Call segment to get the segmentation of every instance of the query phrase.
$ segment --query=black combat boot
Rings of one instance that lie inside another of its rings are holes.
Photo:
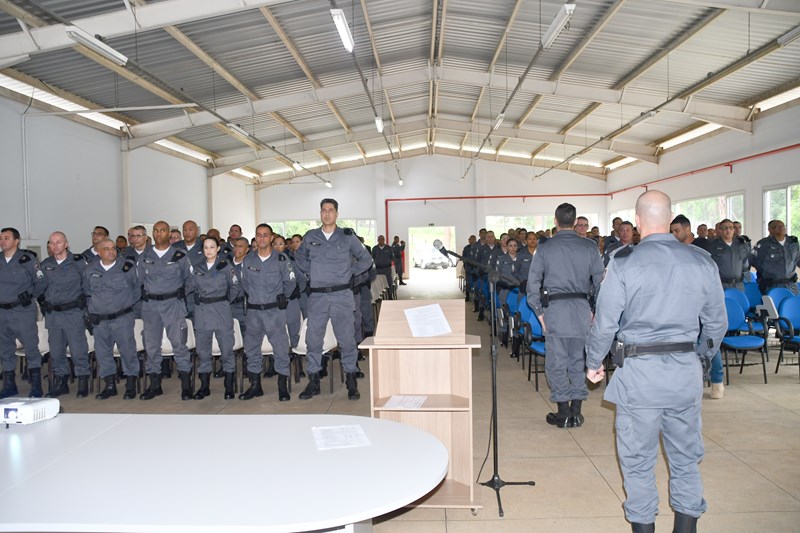
[[[309,372],[308,375],[309,381],[304,391],[300,393],[299,398],[302,400],[306,400],[320,394],[321,390],[320,383],[320,372]]]
[[[480,306],[478,314],[477,321],[483,321],[485,318],[485,314],[484,307],[482,306]]]
[[[191,376],[190,372],[186,372],[180,371],[179,376],[181,383],[181,399],[185,401],[193,399],[193,388],[191,380]]]
[[[570,411],[569,402],[558,402],[558,413],[547,413],[546,420],[548,424],[557,426],[559,428],[563,428],[567,427],[567,422],[570,416]]]
[[[152,374],[148,374],[150,381],[149,387],[139,396],[139,400],[150,400],[158,396],[164,394],[161,385],[161,375],[153,373]]]
[[[509,335],[508,331],[504,331],[501,336],[501,346],[506,347],[507,349],[508,345]]]
[[[161,364],[161,375],[164,379],[168,379],[172,377],[172,367],[170,362],[168,358],[163,358]]]
[[[130,400],[136,398],[137,388],[136,383],[137,377],[135,376],[126,376],[126,383],[125,392],[123,396],[123,400]]]
[[[346,373],[346,379],[345,381],[348,393],[348,400],[360,400],[360,394],[357,387],[357,380],[356,373]]]
[[[321,359],[321,368],[319,372],[319,378],[323,378],[328,376],[328,366],[330,358],[326,355],[323,355]]]
[[[116,378],[114,374],[103,378],[105,385],[103,389],[94,397],[100,400],[104,400],[117,395]]]
[[[29,369],[29,375],[31,387],[29,397],[34,398],[41,398],[43,395],[41,380],[41,368],[37,368],[33,369]]]
[[[239,400],[250,400],[255,397],[260,397],[264,395],[264,393],[261,384],[261,377],[260,372],[248,372],[248,377],[250,382],[250,386],[247,391],[239,395]]]
[[[285,401],[289,401],[291,397],[288,391],[288,376],[280,375],[278,377],[278,391],[279,401],[283,402]]]
[[[522,340],[521,336],[516,336],[512,338],[512,346],[510,356],[516,359],[519,359]]]
[[[653,523],[647,524],[635,523],[631,523],[633,533],[655,533],[655,524]]]
[[[567,423],[567,427],[580,427],[584,421],[584,417],[581,413],[582,400],[572,400],[570,407],[570,416]]]
[[[676,512],[674,516],[674,524],[673,533],[697,533],[697,518]]]
[[[273,354],[268,356],[268,361],[267,368],[264,374],[265,377],[270,378],[271,378],[277,375],[274,364],[274,358]]]
[[[69,393],[68,382],[68,376],[61,376],[54,374],[52,381],[51,380],[49,391],[47,395],[48,398],[55,398],[63,394]]]
[[[355,374],[358,379],[362,379],[366,376],[360,368],[358,364],[356,364],[357,372],[356,370]]]
[[[465,289],[465,301],[467,301],[467,303],[470,299],[470,292],[468,288],[466,291]]]
[[[77,398],[84,398],[88,396],[89,390],[89,376],[78,376],[78,387],[76,395]]]
[[[200,385],[197,391],[194,395],[194,399],[199,400],[203,399],[211,394],[210,389],[210,381],[211,373],[199,373]]]
[[[3,388],[0,392],[0,399],[13,396],[17,396],[19,392],[15,380],[15,371],[3,371]]]
[[[235,372],[224,372],[224,386],[225,390],[224,399],[228,400],[235,398]]]

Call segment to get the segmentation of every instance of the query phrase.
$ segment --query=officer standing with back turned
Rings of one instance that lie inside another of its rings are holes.
[[[550,399],[558,405],[558,413],[549,413],[546,418],[547,422],[560,428],[581,426],[584,420],[581,410],[582,402],[588,395],[584,372],[584,350],[592,318],[591,298],[597,293],[603,276],[603,264],[594,241],[578,236],[573,230],[576,218],[576,210],[573,205],[565,203],[558,206],[555,212],[555,222],[559,230],[553,237],[540,244],[537,252],[533,257],[528,278],[528,303],[540,321],[547,340],[547,356],[545,360],[545,373],[551,389]]]
[[[587,345],[587,379],[596,383],[604,377],[602,363],[617,336],[613,349],[617,366],[603,398],[616,405],[616,426],[617,451],[627,497],[623,507],[634,532],[654,532],[659,500],[654,471],[662,435],[670,473],[670,504],[675,512],[674,533],[695,533],[697,519],[706,509],[699,466],[704,454],[701,430],[701,408],[703,373],[700,357],[710,359],[717,351],[727,326],[722,287],[716,266],[708,253],[698,247],[684,245],[669,234],[671,202],[667,194],[652,190],[640,196],[636,204],[636,223],[641,232],[641,244],[619,251],[610,262],[598,299],[595,320]]]

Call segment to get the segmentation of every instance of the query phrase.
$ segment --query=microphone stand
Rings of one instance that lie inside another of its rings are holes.
[[[495,321],[496,297],[495,284],[501,280],[510,284],[518,284],[517,280],[500,274],[497,269],[463,257],[441,246],[440,252],[446,255],[452,255],[464,263],[487,273],[489,285],[491,320],[490,336],[491,340],[492,382],[492,417],[491,440],[493,444],[493,464],[494,472],[490,479],[479,484],[495,490],[500,517],[504,516],[500,493],[500,489],[507,485],[520,485],[535,486],[535,481],[504,481],[499,474],[498,416],[497,383],[497,364],[498,356],[497,337],[495,333]]]

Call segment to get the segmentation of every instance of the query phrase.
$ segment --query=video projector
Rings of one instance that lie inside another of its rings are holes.
[[[12,397],[0,400],[0,412],[2,412],[2,421],[7,427],[11,424],[31,424],[53,418],[59,414],[60,408],[60,403],[58,399],[52,398],[33,398]]]

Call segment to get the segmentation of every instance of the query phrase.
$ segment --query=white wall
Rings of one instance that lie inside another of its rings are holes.
[[[255,190],[253,185],[249,184],[238,178],[229,174],[223,174],[212,178],[212,217],[211,224],[219,230],[223,238],[227,238],[228,231],[233,223],[241,226],[245,237],[252,238],[255,234],[256,219],[255,208]]]
[[[754,135],[734,131],[722,131],[708,139],[681,148],[663,155],[659,166],[642,163],[612,173],[608,180],[608,191],[612,192],[664,178],[796,144],[800,141],[800,102],[781,111],[768,111],[754,123]],[[733,192],[743,192],[745,204],[744,230],[755,240],[764,236],[763,191],[774,186],[800,182],[800,149],[794,149],[734,164],[731,168],[723,167],[655,184],[651,186],[670,195],[673,201],[722,195]],[[645,189],[636,187],[631,190],[612,195],[608,201],[608,212],[634,207],[636,199]]]

